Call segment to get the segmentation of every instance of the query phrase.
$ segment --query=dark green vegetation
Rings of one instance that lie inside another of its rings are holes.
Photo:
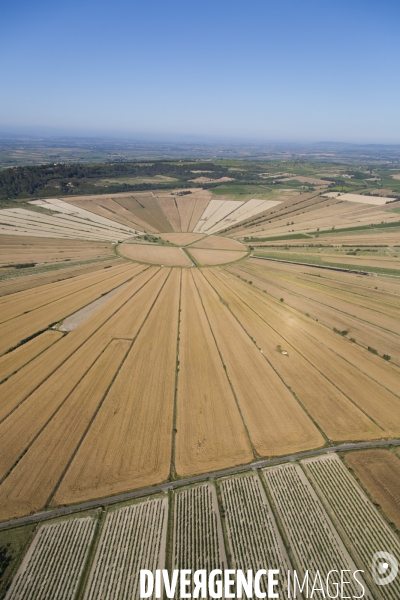
[[[238,163],[232,166],[232,161],[195,161],[154,161],[152,162],[115,162],[90,164],[84,163],[57,163],[34,166],[23,166],[7,168],[0,171],[0,200],[8,200],[26,198],[112,193],[149,190],[156,189],[203,188],[212,189],[214,194],[245,200],[254,196],[261,198],[268,198],[275,193],[293,186],[287,182],[273,179],[265,178],[265,169],[269,173],[279,168],[289,169],[306,175],[315,172],[306,161],[298,165],[297,161],[285,163],[272,163],[256,162]],[[226,182],[210,182],[205,183],[192,181],[202,175],[213,181],[227,176],[234,181]],[[311,186],[300,184],[306,192]]]
[[[26,550],[31,539],[36,525],[29,525],[0,532],[0,598],[4,597],[6,590],[11,579],[20,563],[22,556]]]
[[[310,235],[302,234],[287,234],[287,235],[256,238],[250,237],[244,237],[244,241],[247,242],[254,242],[275,241],[285,240],[306,239],[310,239],[311,237]]]
[[[348,331],[349,330],[342,330],[342,331],[338,329],[335,326],[333,329],[334,332],[339,334],[345,337],[346,335],[347,337]]]
[[[400,181],[391,177],[400,171],[400,147],[365,148],[357,154],[356,148],[338,146],[329,148],[329,156],[319,147],[300,148],[266,147],[147,144],[98,140],[5,140],[0,138],[0,208],[22,199],[141,191],[158,189],[207,188],[217,197],[245,200],[255,197],[259,199],[272,199],[292,189],[300,193],[313,192],[317,195],[323,191],[333,190],[374,195],[381,190],[391,198],[400,197]],[[192,181],[203,176],[211,181]],[[217,181],[226,176],[232,181]]]
[[[399,222],[391,222],[389,223],[385,223],[373,224],[362,226],[357,226],[344,228],[330,229],[322,231],[315,231],[310,233],[310,235],[321,235],[326,234],[330,235],[335,234],[340,234],[348,232],[359,231],[369,231],[377,229],[399,228]],[[269,238],[267,239],[271,240],[274,238]]]
[[[221,166],[208,163],[185,163],[179,164],[163,162],[145,163],[68,164],[60,164],[10,168],[0,172],[0,199],[7,199],[37,197],[66,196],[71,195],[112,193],[153,189],[166,189],[184,187],[196,187],[195,183],[186,183],[197,175],[191,172],[195,169],[211,171],[213,177],[218,178],[228,174],[228,169]],[[158,180],[154,183],[102,183],[102,180],[109,178],[115,179],[128,177],[149,178],[161,175],[174,178],[173,182],[162,183]]]

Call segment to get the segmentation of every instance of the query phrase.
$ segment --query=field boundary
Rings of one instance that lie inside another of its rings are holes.
[[[294,261],[257,256],[252,254],[248,257],[250,258],[277,262],[289,264],[294,264],[302,266],[318,268],[349,273],[358,274],[368,276],[373,276],[378,273],[373,272],[361,271],[337,267],[333,267],[325,265],[319,265],[315,264],[298,262]]]
[[[218,471],[193,476],[133,491],[93,500],[74,505],[64,506],[54,509],[44,511],[17,519],[0,523],[0,531],[29,523],[40,522],[48,519],[106,506],[171,490],[215,478],[233,475],[255,469],[260,469],[282,463],[300,460],[305,458],[337,452],[374,448],[382,448],[394,446],[400,446],[400,437],[395,439],[359,442],[349,442],[334,446],[325,447],[267,459],[259,460],[243,465],[232,467]]]

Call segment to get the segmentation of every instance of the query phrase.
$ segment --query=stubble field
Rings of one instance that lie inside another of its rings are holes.
[[[400,436],[400,400],[396,392],[400,367],[332,330],[331,326],[304,314],[304,306],[295,306],[286,295],[284,303],[270,293],[276,272],[252,259],[235,266],[200,269],[173,269],[126,263],[106,270],[107,278],[97,272],[3,296],[2,352],[19,343],[40,324],[43,329],[122,282],[126,284],[70,333],[48,330],[0,358],[0,367],[3,378],[0,431],[3,440],[0,467],[1,518],[5,520],[56,505],[72,503],[157,484],[171,477],[182,477],[251,462],[257,458],[284,455],[344,441],[376,440]],[[357,303],[357,312],[365,310],[377,316],[371,327],[384,332],[382,318],[395,336],[396,305],[390,303],[390,294],[396,295],[394,281],[388,296],[378,291],[368,296],[362,282],[346,282],[343,275],[325,283],[301,276],[295,289],[311,299],[319,285],[336,303],[342,294]],[[290,272],[282,271],[279,285],[297,278]]]

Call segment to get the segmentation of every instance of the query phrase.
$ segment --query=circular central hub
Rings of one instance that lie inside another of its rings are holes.
[[[135,261],[159,265],[182,267],[203,266],[211,266],[235,262],[246,257],[248,253],[247,247],[238,241],[225,237],[192,233],[167,233],[154,236],[147,236],[122,243],[118,248],[119,253],[124,257]]]

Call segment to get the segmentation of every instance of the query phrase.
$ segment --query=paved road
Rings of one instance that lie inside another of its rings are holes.
[[[349,443],[312,450],[302,452],[270,459],[256,461],[246,465],[238,466],[174,481],[135,491],[120,494],[100,499],[84,502],[79,504],[51,509],[21,518],[1,523],[0,530],[11,526],[20,525],[69,514],[112,504],[170,490],[198,482],[205,481],[209,479],[231,475],[249,470],[262,468],[280,463],[333,452],[360,449],[393,446],[400,446],[400,439],[392,439],[392,440]]]

